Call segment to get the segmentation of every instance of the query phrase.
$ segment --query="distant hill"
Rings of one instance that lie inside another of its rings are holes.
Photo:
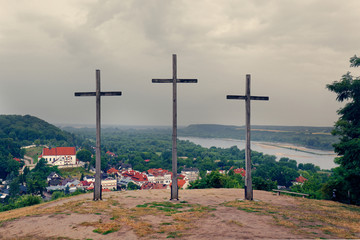
[[[332,127],[318,127],[296,126],[269,126],[255,125],[251,127],[251,139],[255,141],[273,142],[290,143],[303,146],[314,149],[331,150],[333,149],[332,145],[339,139],[331,134]],[[219,124],[195,124],[178,130],[178,135],[184,137],[189,136],[193,137],[216,138],[228,138],[245,140],[245,126],[217,125]]]
[[[33,144],[36,141],[41,144],[45,144],[51,146],[70,146],[75,144],[75,136],[67,132],[62,130],[55,126],[45,121],[33,116],[27,115],[23,116],[19,115],[0,115],[0,139],[10,139],[15,142],[22,146],[29,145]]]

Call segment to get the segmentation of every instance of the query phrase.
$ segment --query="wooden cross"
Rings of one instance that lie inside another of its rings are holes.
[[[269,97],[265,96],[251,96],[250,93],[250,81],[251,77],[249,73],[246,76],[246,95],[242,96],[238,95],[227,95],[227,99],[245,100],[246,102],[246,150],[245,148],[246,153],[246,157],[245,162],[246,162],[245,189],[245,199],[248,200],[253,200],[253,192],[251,174],[251,156],[250,135],[250,101],[253,100],[265,100],[265,101],[269,100]]]
[[[95,177],[94,196],[93,200],[102,200],[102,196],[101,175],[101,147],[100,149],[101,143],[101,114],[100,110],[101,104],[100,102],[101,96],[120,96],[123,94],[119,91],[107,92],[101,92],[100,89],[100,70],[96,70],[96,92],[75,92],[75,97],[82,96],[95,96],[96,98],[96,170]]]
[[[177,171],[177,83],[197,83],[197,79],[178,79],[177,76],[177,61],[176,54],[172,54],[173,72],[173,78],[171,79],[152,79],[152,83],[172,83],[173,87],[173,121],[172,144],[172,171],[173,173],[172,178],[171,195],[171,199],[169,200],[178,200],[178,194]]]

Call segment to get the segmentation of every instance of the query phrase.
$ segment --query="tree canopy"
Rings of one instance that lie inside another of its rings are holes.
[[[56,147],[59,146],[70,146],[74,145],[76,140],[74,135],[67,132],[63,131],[57,127],[45,121],[33,116],[27,115],[23,116],[17,115],[0,115],[0,138],[7,138],[11,139],[21,145],[21,146],[30,145],[36,142],[36,144],[45,144]]]
[[[340,141],[334,145],[334,151],[340,156],[335,160],[340,166],[341,170],[336,171],[337,174],[334,174],[333,178],[337,178],[332,181],[333,185],[329,184],[337,189],[338,197],[342,196],[346,198],[348,197],[348,193],[350,190],[350,197],[356,204],[360,203],[360,134],[360,77],[353,77],[349,71],[339,80],[327,85],[327,88],[331,91],[337,94],[337,101],[346,103],[344,107],[339,109],[338,112],[339,118],[334,127],[333,134],[340,136]],[[360,64],[360,59],[356,55],[350,59],[350,67],[358,67]]]

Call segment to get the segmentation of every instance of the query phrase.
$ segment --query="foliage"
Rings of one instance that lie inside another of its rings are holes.
[[[264,179],[260,177],[256,177],[256,176],[252,178],[252,181],[254,189],[259,190],[271,191],[272,189],[276,189],[278,184],[277,185],[277,181],[273,181],[269,179]]]
[[[44,144],[51,146],[69,146],[74,145],[76,140],[74,135],[65,132],[41,119],[28,115],[23,116],[17,115],[0,115],[0,138],[10,138],[19,143],[21,146],[30,145],[37,140],[40,140],[35,143],[39,143]]]
[[[33,143],[40,144],[46,144],[50,146],[74,146],[74,144],[78,143],[78,139],[74,135],[64,131],[38,118],[28,115],[23,116],[15,115],[0,115],[0,178],[4,179],[12,172],[17,172],[22,165],[12,159],[15,157],[18,158],[23,158],[26,149],[21,149],[21,146],[29,145]]]
[[[1,157],[0,155],[0,178],[5,179],[12,173],[16,176],[18,175],[18,171],[21,165],[20,163],[13,159],[12,155],[7,155],[9,156],[5,156]]]
[[[301,170],[309,171],[311,172],[315,172],[320,171],[320,167],[316,166],[315,165],[311,163],[307,163],[303,164],[304,163],[299,163],[298,168]]]
[[[53,192],[51,196],[51,200],[54,200],[65,197],[66,196],[64,192],[65,191],[56,191],[54,192]]]
[[[87,171],[82,167],[75,167],[73,168],[64,168],[58,169],[58,173],[62,176],[72,178],[81,179],[81,176],[86,175],[93,175],[93,174]]]
[[[244,186],[244,183],[242,178],[240,174],[232,174],[231,176],[226,174],[222,174],[218,171],[212,171],[211,173],[207,175],[203,178],[190,183],[190,184],[188,188],[191,189],[213,188],[239,188]]]
[[[360,204],[360,135],[360,77],[354,77],[348,72],[343,75],[340,81],[336,81],[327,85],[327,89],[337,94],[337,101],[346,103],[344,107],[338,110],[339,119],[335,124],[333,132],[334,135],[340,136],[340,141],[334,145],[335,152],[340,156],[334,161],[340,165],[341,170],[337,170],[337,174],[333,176],[339,179],[332,179],[332,182],[336,188],[339,200],[345,201],[346,192],[350,191],[352,200],[355,204]],[[351,67],[358,67],[360,60],[356,55],[350,59]],[[337,183],[342,182],[342,185]]]
[[[130,190],[136,190],[140,189],[140,187],[134,183],[133,182],[129,182],[127,186],[127,189]]]
[[[11,198],[12,196],[12,198],[17,196],[20,192],[19,178],[16,178],[12,180],[9,186],[9,194]]]
[[[76,154],[77,159],[78,159],[83,162],[90,162],[92,158],[90,157],[92,157],[92,153],[86,149],[83,149],[79,151]]]
[[[298,184],[291,186],[291,190],[295,192],[304,193],[309,194],[310,198],[319,199],[331,199],[324,194],[324,188],[325,184],[329,181],[329,176],[327,173],[323,173],[310,171],[301,171],[302,176],[307,179],[304,183]]]
[[[37,196],[29,194],[30,195],[24,195],[17,198],[16,197],[15,201],[9,201],[9,204],[5,205],[0,205],[0,212],[3,211],[7,211],[13,209],[20,208],[28,206],[30,206],[41,203],[42,202],[42,198],[39,196]]]
[[[281,158],[278,163],[275,158],[267,157],[261,161],[257,160],[259,165],[257,165],[252,177],[258,177],[269,182],[270,185],[276,181],[278,185],[287,187],[291,186],[293,181],[299,176],[297,164],[295,160],[291,160],[287,158]],[[263,184],[260,181],[259,184]]]
[[[48,175],[52,172],[55,172],[59,174],[59,171],[57,167],[53,166],[52,167],[46,164],[45,160],[43,158],[39,160],[34,169],[31,170],[27,175],[26,180],[28,193],[38,194],[42,194],[43,190],[46,188],[47,184],[46,180]]]

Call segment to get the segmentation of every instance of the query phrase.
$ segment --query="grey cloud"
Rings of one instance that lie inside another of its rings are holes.
[[[123,97],[103,100],[104,123],[165,125],[171,123],[171,86],[164,84],[160,86],[151,83],[151,78],[171,77],[171,53],[178,53],[178,77],[192,77],[200,79],[198,84],[179,86],[179,124],[208,123],[243,124],[243,103],[228,102],[225,98],[225,94],[243,94],[245,74],[251,73],[253,77],[252,92],[258,95],[270,95],[270,103],[253,103],[254,124],[317,125],[331,125],[336,119],[335,97],[324,88],[326,84],[338,79],[348,70],[348,58],[357,53],[360,36],[357,30],[359,2],[355,0],[343,2],[319,0],[296,1],[234,0],[215,1],[209,0],[189,1],[132,0],[128,1],[103,0],[99,1],[70,1],[58,2],[56,9],[46,2],[40,7],[29,3],[25,5],[7,4],[2,12],[0,30],[0,67],[3,86],[0,90],[0,109],[1,113],[35,114],[51,122],[93,123],[94,103],[92,99],[75,99],[72,93],[76,91],[90,91],[94,89],[94,73],[96,68],[101,68],[103,90],[123,90]]]

